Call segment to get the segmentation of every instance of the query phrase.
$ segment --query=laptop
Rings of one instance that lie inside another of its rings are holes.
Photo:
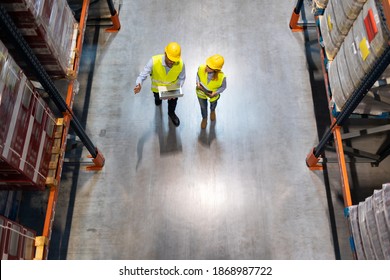
[[[180,86],[176,85],[171,85],[169,86],[158,86],[159,95],[160,99],[164,100],[165,99],[176,98],[181,97],[185,94],[182,93],[182,89]]]

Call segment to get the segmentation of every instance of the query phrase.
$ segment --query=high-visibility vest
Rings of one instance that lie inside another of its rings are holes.
[[[151,78],[151,88],[153,92],[158,92],[158,86],[166,86],[176,84],[178,84],[178,78],[183,68],[183,61],[180,59],[179,63],[175,63],[170,69],[167,73],[165,68],[162,63],[164,56],[163,54],[159,54],[161,55],[156,55],[152,57],[153,64]]]
[[[214,92],[222,86],[223,81],[225,77],[224,73],[221,71],[218,72],[218,76],[216,80],[211,79],[209,83],[208,80],[208,72],[205,71],[206,67],[206,65],[201,65],[198,69],[198,75],[201,83],[205,89],[211,92]],[[220,93],[215,96],[211,98],[206,95],[202,90],[197,89],[196,91],[199,98],[205,99],[209,99],[210,102],[214,102],[220,98]]]

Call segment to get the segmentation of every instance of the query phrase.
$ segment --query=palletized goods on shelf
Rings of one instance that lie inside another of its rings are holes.
[[[0,41],[0,112],[0,188],[7,189],[41,190],[45,188],[49,167],[54,139],[54,132],[56,124],[56,118],[46,103],[39,95],[31,83],[20,68],[9,54],[4,46]]]
[[[73,70],[75,34],[77,36],[77,27],[78,25],[66,0],[2,0],[1,2],[38,59],[45,69],[48,74],[52,77],[68,77],[74,75]],[[6,45],[17,62],[25,71],[27,75],[32,75],[25,66],[24,59],[20,57],[12,45]],[[5,43],[7,39],[3,37]]]
[[[348,207],[348,218],[352,231],[353,242],[356,253],[358,259],[365,259],[370,260],[377,259],[384,260],[382,259],[390,260],[390,184],[383,184],[382,189],[374,191],[373,195],[368,197],[363,201],[359,202],[359,204]]]
[[[339,49],[332,62],[329,63],[329,81],[332,95],[332,99],[335,104],[336,111],[340,111],[346,102],[360,85],[366,75],[371,71],[380,57],[384,52],[388,45],[389,39],[388,31],[383,24],[381,11],[375,0],[368,0],[363,6],[358,17],[354,21],[352,26],[339,48]],[[390,104],[378,100],[369,93],[355,109],[353,113],[379,115],[390,110]],[[388,95],[383,87],[381,90],[377,89],[375,93]]]
[[[361,11],[366,0],[342,0],[330,0],[325,10],[323,15],[320,19],[320,27],[323,39],[323,42],[328,59],[333,60],[337,53],[339,49],[352,26],[355,20],[358,16]]]

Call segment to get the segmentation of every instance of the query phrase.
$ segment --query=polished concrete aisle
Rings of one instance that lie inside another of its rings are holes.
[[[52,239],[61,244],[61,249],[54,248],[52,258],[81,259],[335,259],[335,251],[322,172],[312,172],[305,165],[306,155],[318,141],[309,77],[302,33],[292,33],[288,25],[296,1],[250,0],[210,1],[137,0],[123,2],[120,11],[121,31],[115,35],[100,30],[95,58],[92,47],[83,51],[83,60],[93,57],[93,76],[82,68],[80,74],[80,93],[75,102],[83,96],[83,91],[90,90],[87,102],[88,111],[78,112],[85,115],[87,133],[106,158],[105,166],[101,172],[85,171],[84,166],[75,171],[69,163],[63,176],[63,187],[71,181],[73,188],[64,187],[60,194]],[[136,77],[152,55],[161,53],[169,41],[176,41],[182,45],[182,57],[186,66],[187,78],[184,87],[185,96],[179,100],[176,112],[182,124],[176,128],[168,118],[166,101],[159,107],[155,106],[148,79],[138,96],[133,93]],[[218,102],[216,123],[209,122],[206,131],[200,128],[201,114],[195,91],[195,78],[197,67],[209,56],[218,52],[225,57],[224,71],[227,77],[227,88]],[[85,158],[88,153],[85,149],[81,157]],[[67,230],[67,235],[60,231]]]

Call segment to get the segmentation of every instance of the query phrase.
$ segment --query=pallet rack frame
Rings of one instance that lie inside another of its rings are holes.
[[[0,22],[4,28],[10,41],[16,45],[29,66],[33,69],[39,81],[57,107],[63,113],[63,118],[58,119],[57,125],[59,129],[57,137],[59,141],[57,160],[53,168],[55,171],[53,177],[49,178],[46,183],[49,189],[49,193],[46,214],[42,234],[42,236],[37,236],[35,242],[35,259],[40,260],[47,259],[48,255],[50,241],[55,213],[55,209],[58,196],[62,170],[64,159],[69,128],[72,127],[90,153],[88,157],[92,159],[92,165],[87,166],[87,170],[101,170],[105,162],[104,156],[92,142],[85,132],[72,110],[75,93],[75,84],[79,68],[84,38],[84,34],[89,10],[90,0],[83,0],[81,13],[76,40],[75,54],[76,54],[73,67],[74,76],[69,81],[65,100],[63,100],[56,87],[22,36],[2,5],[0,5]],[[118,15],[111,0],[107,0],[112,17],[113,27],[106,29],[106,32],[118,32],[120,28],[120,24]]]
[[[333,140],[338,159],[344,200],[344,205],[347,207],[352,205],[352,201],[350,192],[350,188],[347,171],[345,154],[348,154],[348,148],[343,146],[343,140],[353,137],[359,136],[359,133],[342,134],[341,129],[344,123],[349,119],[353,112],[369,91],[375,84],[379,80],[381,75],[390,63],[390,41],[389,44],[380,58],[378,58],[372,69],[364,78],[359,88],[356,89],[347,101],[341,111],[335,117],[330,109],[330,115],[331,123],[330,127],[324,134],[316,147],[312,148],[306,158],[306,164],[312,170],[323,169],[322,163],[324,152],[328,144]],[[295,26],[299,26],[298,22],[300,10],[302,8],[303,0],[298,0],[290,21],[290,28],[294,31],[303,31],[303,28],[299,29],[294,29]],[[390,28],[390,0],[380,0],[382,5],[387,27]],[[322,63],[322,71],[324,75],[324,79],[327,97],[329,103],[331,95],[326,67],[326,63]],[[390,147],[378,156],[365,154],[367,158],[371,158],[376,165],[388,155],[390,154]],[[389,127],[385,126],[372,130],[361,130],[360,135],[370,133],[374,133],[383,131]],[[326,62],[326,56],[323,49],[321,49],[321,61]],[[320,40],[320,32],[317,24],[317,31],[318,37]],[[359,155],[359,151],[350,151],[350,153],[356,152]],[[319,15],[315,15],[317,21]]]
[[[380,77],[390,63],[390,41],[386,48],[380,59],[379,57],[372,69],[364,78],[359,88],[355,90],[345,104],[341,111],[335,117],[329,106],[330,119],[331,123],[330,127],[324,134],[316,147],[312,148],[306,158],[306,164],[310,170],[323,170],[324,156],[324,152],[333,137],[334,145],[337,155],[340,174],[344,205],[344,215],[348,217],[349,207],[353,205],[352,201],[345,154],[353,154],[361,156],[363,152],[343,146],[343,140],[379,132],[388,131],[390,127],[389,125],[347,133],[343,134],[341,130],[344,124],[350,117],[356,108],[374,85],[378,85]],[[303,4],[303,0],[298,0],[290,21],[290,28],[294,32],[304,31],[304,26],[298,23],[300,12]],[[321,64],[323,73],[328,104],[330,104],[331,93],[329,83],[326,67],[326,57],[324,49],[321,47],[320,54],[322,63]],[[372,165],[377,165],[390,154],[390,147],[386,147],[380,155],[376,155],[365,153],[363,157],[368,158],[372,160]],[[378,0],[382,5],[384,15],[386,22],[387,29],[390,30],[390,0]],[[318,14],[315,14],[316,26],[317,34],[320,46],[321,46],[320,37],[321,37],[318,21]],[[357,258],[353,238],[351,233],[350,241],[353,255],[355,259]]]
[[[121,27],[121,26],[118,13],[115,8],[114,4],[112,0],[107,0],[107,1],[111,16],[111,18],[113,25],[105,30],[107,31],[105,32],[114,33],[115,33],[119,31]]]

